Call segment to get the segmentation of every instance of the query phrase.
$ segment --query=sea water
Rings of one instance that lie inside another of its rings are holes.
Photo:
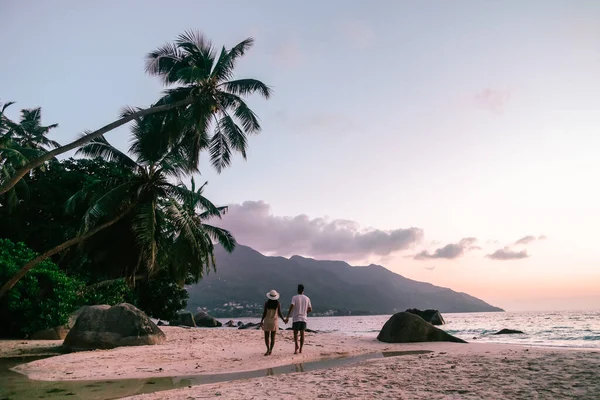
[[[449,333],[470,342],[486,342],[544,346],[583,348],[600,348],[600,309],[599,311],[533,312],[458,313],[443,313],[446,324],[439,327]],[[389,319],[389,315],[372,316],[314,317],[309,317],[308,328],[324,332],[331,332],[354,336],[367,336],[375,338],[385,323]],[[492,335],[504,328],[523,331],[525,334]],[[258,318],[241,318],[241,322],[259,322]],[[280,327],[286,327],[281,320]],[[228,319],[219,319],[224,323]],[[287,326],[292,326],[290,321]]]

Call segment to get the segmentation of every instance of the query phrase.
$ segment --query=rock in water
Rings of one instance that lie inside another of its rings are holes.
[[[503,329],[495,333],[494,334],[494,335],[511,334],[524,334],[524,332],[517,330],[507,329]]]
[[[169,322],[169,325],[174,326],[179,326],[196,327],[198,326],[196,321],[192,313],[188,311],[181,311],[176,314],[176,316],[174,320]]]
[[[429,309],[422,311],[418,309],[407,309],[406,312],[414,314],[419,316],[425,320],[433,325],[441,325],[446,324],[441,314],[438,310]]]
[[[199,327],[221,327],[222,323],[217,320],[203,311],[199,311],[195,316],[196,324]]]
[[[461,343],[467,343],[463,340],[455,337],[440,329],[435,327],[420,317],[411,313],[405,312],[400,312],[393,315],[385,324],[381,330],[377,338],[380,341],[390,343],[432,342],[437,341],[443,341]]]
[[[67,349],[72,351],[98,349],[108,349],[123,346],[155,345],[165,343],[166,335],[152,322],[148,316],[131,304],[123,303],[114,306],[102,305],[88,307],[81,313],[64,341],[63,346]]]

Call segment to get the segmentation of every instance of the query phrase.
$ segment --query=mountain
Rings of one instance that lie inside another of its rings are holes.
[[[437,309],[443,312],[486,312],[503,310],[467,294],[408,279],[379,265],[353,266],[341,261],[323,261],[296,256],[290,258],[266,256],[246,246],[238,245],[233,253],[228,253],[220,247],[216,248],[217,272],[212,271],[197,284],[187,287],[189,295],[188,309],[194,311],[199,307],[204,308],[214,315],[220,317],[260,316],[267,292],[274,288],[281,293],[282,306],[287,309],[291,298],[295,293],[298,282],[305,285],[305,292],[311,299],[315,314],[327,315],[390,314],[410,308]]]

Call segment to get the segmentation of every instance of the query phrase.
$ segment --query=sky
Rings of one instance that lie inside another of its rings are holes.
[[[200,30],[218,46],[230,47],[251,36],[256,44],[238,65],[237,76],[258,78],[273,88],[271,100],[253,97],[247,100],[262,122],[263,131],[250,139],[247,161],[237,156],[230,168],[217,175],[203,153],[202,180],[208,181],[206,196],[219,205],[231,205],[221,225],[232,230],[239,242],[267,254],[344,260],[354,265],[380,264],[406,277],[462,291],[509,310],[600,309],[600,248],[596,234],[600,226],[600,156],[600,2],[596,1],[383,1],[225,2],[179,1],[169,6],[155,0],[121,2],[4,0],[0,4],[0,36],[2,40],[0,70],[0,102],[17,101],[12,110],[16,119],[19,108],[42,107],[43,123],[60,123],[51,138],[65,144],[85,130],[98,128],[114,120],[124,105],[145,107],[157,100],[163,88],[158,80],[144,74],[144,55],[188,29]],[[105,136],[122,150],[128,148],[128,128],[121,128]]]

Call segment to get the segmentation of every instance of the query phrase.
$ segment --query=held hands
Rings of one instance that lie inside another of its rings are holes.
[[[283,320],[285,324],[287,324],[289,320],[289,318],[284,318]]]

